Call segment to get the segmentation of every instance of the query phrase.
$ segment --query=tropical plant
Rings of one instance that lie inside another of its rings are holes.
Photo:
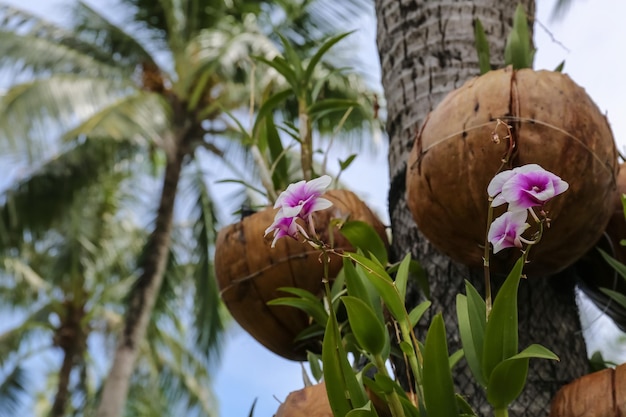
[[[467,7],[440,2],[417,2],[413,8],[398,8],[393,1],[377,0],[378,44],[382,65],[382,78],[387,104],[390,145],[389,163],[391,172],[389,202],[393,239],[393,253],[402,254],[410,251],[414,257],[422,263],[430,278],[432,312],[443,311],[447,329],[453,329],[456,318],[447,306],[453,305],[455,295],[463,291],[464,280],[468,278],[483,291],[480,282],[480,271],[471,271],[455,263],[434,248],[413,225],[406,207],[406,160],[412,141],[428,114],[445,95],[471,78],[480,74],[479,58],[474,47],[474,30],[476,18],[480,19],[486,33],[491,53],[491,64],[498,67],[503,65],[506,36],[510,29],[518,2],[523,4],[529,16],[534,16],[534,1],[478,1]],[[513,415],[540,415],[546,413],[552,396],[563,384],[584,374],[588,367],[584,341],[580,333],[580,325],[574,295],[574,278],[564,275],[543,279],[530,279],[522,283],[519,295],[520,345],[532,344],[531,337],[557,353],[561,360],[558,365],[545,361],[530,363],[528,388],[514,405],[512,411]],[[455,376],[455,383],[461,392],[476,392],[469,400],[479,413],[488,414],[487,399],[469,377],[470,371],[464,363]],[[408,291],[410,307],[416,305],[418,296],[414,286]],[[451,343],[451,351],[460,347],[457,343]],[[426,330],[422,325],[417,331],[423,334]],[[430,322],[432,313],[427,313],[426,322]],[[413,48],[403,48],[399,45],[413,45]],[[404,75],[410,72],[415,75],[409,78]]]
[[[182,177],[214,168],[218,161],[233,161],[237,155],[245,154],[248,144],[233,139],[231,122],[224,113],[241,109],[256,110],[262,89],[280,91],[282,84],[273,71],[256,71],[248,56],[254,55],[272,59],[280,52],[271,35],[277,29],[298,46],[304,60],[310,45],[325,37],[329,28],[360,10],[364,2],[296,1],[166,1],[124,0],[120,2],[131,15],[130,22],[117,25],[82,1],[74,5],[73,25],[69,30],[8,6],[0,7],[2,22],[0,28],[0,66],[15,76],[0,105],[0,151],[27,159],[29,172],[5,193],[0,212],[3,250],[21,247],[26,237],[46,232],[90,184],[96,184],[117,165],[144,167],[149,160],[153,171],[161,177],[162,188],[158,197],[146,196],[144,213],[155,213],[138,265],[138,276],[130,290],[124,324],[111,370],[102,391],[99,416],[118,416],[122,413],[134,366],[162,285],[169,259],[174,217],[174,205]],[[217,352],[221,324],[218,298],[209,261],[217,217],[212,206],[214,199],[201,174],[198,186],[186,200],[194,204],[197,222],[184,235],[193,243],[194,255],[185,261],[195,267],[194,323],[199,348],[208,357]],[[321,85],[324,95],[368,101],[357,81],[331,69]],[[355,112],[352,125],[359,127],[366,114]],[[279,108],[290,109],[289,102]],[[47,209],[40,209],[43,200]]]

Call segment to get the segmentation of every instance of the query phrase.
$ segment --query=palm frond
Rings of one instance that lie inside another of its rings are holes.
[[[28,312],[18,325],[0,333],[0,365],[2,365],[10,358],[14,355],[18,354],[20,347],[24,346],[24,341],[31,339],[37,336],[37,340],[42,341],[41,334],[41,330],[53,330],[53,326],[49,320],[49,315],[58,311],[58,302],[50,302],[45,305],[30,312]]]
[[[0,29],[4,32],[12,32],[16,34],[21,35],[28,39],[36,38],[45,40],[75,51],[91,57],[100,63],[113,65],[115,61],[112,55],[98,48],[98,46],[80,39],[74,31],[68,30],[28,12],[6,4],[0,4]],[[28,51],[22,51],[22,53],[28,53]],[[20,52],[16,50],[16,55]]]
[[[175,35],[188,42],[200,30],[217,26],[225,16],[232,16],[241,22],[247,14],[258,14],[262,9],[263,4],[272,3],[271,1],[245,0],[222,1],[210,0],[155,1],[151,0],[121,0],[123,4],[129,5],[134,21],[144,23],[163,38],[168,38],[172,36],[172,31],[176,30],[181,31]],[[178,20],[181,26],[173,25],[174,20],[167,16],[175,13],[179,14]]]
[[[166,324],[162,323],[156,330],[158,335],[150,346],[152,351],[151,356],[152,360],[151,365],[159,378],[159,383],[164,394],[169,399],[169,403],[175,404],[188,415],[192,412],[197,415],[211,417],[216,416],[216,401],[210,388],[209,364],[203,359],[204,353],[189,336],[182,321],[179,317],[171,317]]]
[[[328,36],[337,33],[339,28],[351,27],[360,18],[368,14],[374,15],[373,2],[369,0],[345,0],[340,2],[333,0],[306,0],[302,1],[286,0],[278,0],[279,5],[284,12],[284,18],[275,24],[273,31],[284,36],[292,42],[302,46],[311,46],[319,43],[319,41]]]
[[[21,366],[17,365],[9,372],[4,371],[3,379],[0,383],[0,416],[12,417],[20,414],[20,409],[24,406],[25,400],[29,393],[30,382],[26,372]]]
[[[14,73],[22,75],[26,71],[30,74],[73,73],[80,73],[88,76],[114,78],[130,75],[120,67],[101,62],[93,57],[52,39],[29,34],[22,34],[0,30],[0,53],[2,57],[0,61],[0,68],[10,68]]]
[[[104,137],[119,141],[129,141],[141,146],[154,146],[162,148],[169,145],[164,143],[167,137],[164,133],[170,125],[171,109],[162,97],[158,94],[137,90],[131,94],[124,96],[100,110],[77,126],[64,133],[64,142],[80,136],[97,137]]]
[[[35,138],[40,137],[39,146],[45,149],[50,146],[49,140],[50,134],[60,133],[91,117],[120,98],[134,91],[134,85],[126,81],[87,77],[77,74],[55,74],[47,78],[34,80],[14,86],[6,92],[0,103],[0,134],[16,147],[16,141],[21,144],[35,142]]]
[[[550,19],[554,21],[565,18],[564,17],[567,13],[574,2],[574,0],[557,0],[553,7],[553,9],[551,14]]]
[[[196,333],[196,342],[200,351],[213,359],[213,355],[219,355],[219,348],[224,328],[219,291],[211,259],[212,250],[217,234],[216,227],[218,223],[214,201],[198,165],[194,173],[193,186],[197,194],[197,198],[194,207],[195,218],[193,218],[194,250],[193,264],[195,267],[193,272],[195,297],[194,308],[194,329]]]
[[[100,174],[112,168],[117,160],[125,157],[124,152],[132,153],[125,144],[108,140],[89,139],[81,143],[51,159],[20,180],[12,187],[5,192],[0,205],[0,248],[19,245],[26,232],[37,234],[51,227],[66,211],[79,191],[99,180]]]
[[[151,54],[146,49],[140,41],[120,27],[104,17],[83,1],[78,1],[73,8],[73,14],[72,18],[73,24],[72,30],[84,41],[99,48],[104,54],[110,58],[115,56],[115,64],[121,67],[127,67],[133,69],[142,64],[149,64],[156,67],[157,65]]]

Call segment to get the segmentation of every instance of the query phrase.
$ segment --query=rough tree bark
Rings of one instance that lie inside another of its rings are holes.
[[[390,137],[389,163],[390,177],[389,208],[394,239],[392,249],[397,260],[410,251],[428,271],[433,303],[425,323],[437,312],[444,312],[451,352],[460,347],[455,310],[455,295],[464,291],[464,279],[469,279],[482,292],[482,276],[452,261],[432,247],[418,230],[406,205],[405,194],[406,161],[416,134],[427,113],[434,108],[445,95],[479,73],[477,54],[474,47],[473,20],[479,17],[490,41],[492,65],[502,66],[504,47],[518,0],[437,1],[411,0],[375,0],[378,25],[377,35],[388,113],[387,131]],[[541,343],[556,352],[561,358],[560,362],[532,360],[526,389],[511,411],[512,416],[546,416],[550,400],[559,387],[588,371],[588,361],[575,301],[573,275],[567,272],[555,277],[530,277],[521,284],[519,297],[520,347],[525,347],[531,343]],[[458,391],[466,395],[480,415],[491,415],[481,388],[473,383],[464,361],[456,370],[455,380]],[[528,14],[534,16],[534,0],[522,0]],[[406,302],[416,304],[417,298]],[[418,331],[424,337],[424,327]]]

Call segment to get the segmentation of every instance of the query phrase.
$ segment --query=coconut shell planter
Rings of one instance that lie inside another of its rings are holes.
[[[582,377],[561,388],[552,401],[549,417],[622,417],[626,415],[626,363],[613,369],[605,369]]]
[[[426,118],[415,142],[408,162],[407,179],[407,202],[418,228],[440,250],[454,259],[471,267],[482,267],[487,226],[488,201],[487,186],[498,171],[512,144],[511,156],[503,170],[533,163],[540,165],[569,183],[569,189],[545,205],[552,226],[545,231],[540,244],[532,249],[526,271],[533,274],[550,274],[560,271],[577,260],[595,244],[605,228],[614,209],[615,180],[618,168],[617,153],[609,124],[589,96],[564,73],[507,68],[489,72],[468,82],[448,95]],[[519,250],[506,249],[491,258],[491,266],[494,271],[507,272],[520,255]],[[511,126],[511,138],[503,126],[496,130],[498,119]],[[494,218],[504,212],[504,207],[494,210]],[[500,140],[494,140],[493,132],[497,132]]]
[[[264,231],[273,222],[277,209],[267,208],[221,230],[216,240],[215,269],[222,299],[233,317],[245,330],[268,349],[285,358],[293,360],[306,360],[306,349],[318,351],[321,345],[294,342],[295,337],[310,325],[308,316],[299,309],[286,306],[267,306],[268,301],[289,295],[277,289],[284,287],[296,287],[322,296],[323,265],[319,258],[320,252],[307,244],[288,238],[278,240],[275,248],[270,248],[272,237],[264,237]],[[331,190],[322,196],[334,204],[329,209],[313,213],[316,231],[323,241],[329,242],[329,224],[333,218],[344,218],[366,222],[376,230],[383,240],[387,242],[385,227],[364,202],[353,193],[345,190]],[[353,251],[348,241],[333,227],[334,248]],[[334,255],[330,262],[329,278],[334,279],[341,268],[342,260]]]

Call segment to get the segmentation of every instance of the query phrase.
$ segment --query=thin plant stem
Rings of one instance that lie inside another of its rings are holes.
[[[508,417],[508,410],[505,406],[505,408],[495,409],[494,412],[495,417]]]
[[[313,175],[312,160],[313,149],[312,148],[312,133],[311,131],[312,127],[310,118],[308,113],[306,100],[302,99],[299,99],[299,132],[301,151],[301,162],[303,174],[303,179],[307,181],[311,180]]]
[[[492,306],[492,297],[490,275],[490,264],[489,260],[490,256],[490,245],[488,237],[490,227],[493,220],[493,208],[492,203],[493,199],[490,195],[489,200],[489,204],[486,229],[483,262],[484,270],[485,290],[486,318],[488,321]],[[492,135],[492,140],[495,144],[500,143],[500,137],[497,132],[499,126],[504,126],[508,134],[503,138],[507,140],[509,145],[506,153],[502,159],[501,164],[496,173],[496,175],[501,172],[504,167],[510,160],[516,145],[512,133],[512,127],[498,118]]]
[[[404,409],[403,408],[398,394],[395,390],[390,393],[385,395],[392,417],[405,417]],[[377,368],[378,372],[387,377],[389,377],[385,363],[381,355],[374,355],[374,363]]]
[[[406,354],[409,360],[409,365],[412,371],[415,382],[416,394],[418,398],[418,401],[423,401],[422,376],[422,368],[423,360],[419,346],[412,331],[406,322],[399,322],[400,329],[403,341],[408,343],[413,347],[413,351]]]
[[[490,271],[490,264],[489,260],[490,254],[490,243],[488,237],[489,231],[493,218],[493,208],[491,202],[492,199],[490,198],[488,211],[487,222],[487,228],[485,234],[485,244],[483,262],[484,269],[485,291],[486,314],[486,318],[488,321],[492,306],[492,296],[491,292]]]

